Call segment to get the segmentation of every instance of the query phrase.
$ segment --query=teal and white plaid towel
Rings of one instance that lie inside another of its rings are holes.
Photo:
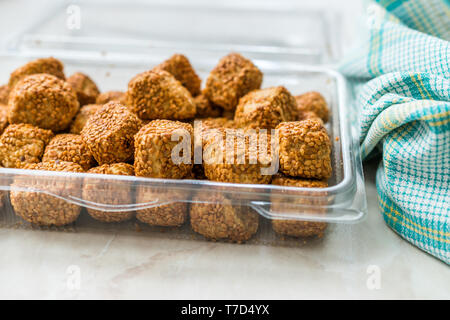
[[[448,0],[379,0],[369,5],[369,34],[363,45],[341,65],[341,71],[354,82],[356,93],[356,105],[360,110],[361,140],[361,153],[364,158],[378,150],[382,152],[382,161],[377,172],[377,185],[380,207],[388,225],[403,237],[425,251],[450,264],[450,55],[450,6]]]

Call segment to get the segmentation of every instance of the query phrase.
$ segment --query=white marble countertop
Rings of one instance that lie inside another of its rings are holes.
[[[207,242],[163,239],[112,233],[89,234],[11,230],[0,229],[0,298],[88,298],[225,299],[377,298],[439,298],[448,299],[450,295],[450,269],[443,263],[406,242],[385,225],[377,204],[375,181],[376,162],[365,163],[366,183],[369,213],[363,222],[353,225],[337,225],[320,245],[290,248],[249,245],[237,245]],[[0,4],[0,36],[10,29],[12,16],[9,10],[24,9],[22,18],[34,14],[32,6],[23,7],[23,1],[2,0]],[[358,0],[351,0],[347,6],[360,5]],[[76,277],[80,279],[79,286],[73,284]],[[379,274],[379,281],[371,282]],[[331,1],[317,1],[324,4]]]

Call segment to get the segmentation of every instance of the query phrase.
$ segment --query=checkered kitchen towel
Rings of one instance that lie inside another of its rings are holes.
[[[386,223],[403,237],[425,251],[450,264],[450,54],[450,5],[448,0],[378,0],[368,6],[368,37],[364,42],[341,66],[341,71],[353,82],[356,95],[355,105],[360,108],[361,152],[364,158],[381,150],[382,160],[376,176],[380,206]]]

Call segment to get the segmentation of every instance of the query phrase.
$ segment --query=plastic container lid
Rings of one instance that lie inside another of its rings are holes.
[[[7,46],[8,52],[28,56],[46,56],[50,54],[66,58],[81,56],[88,59],[128,62],[158,59],[169,50],[173,52],[183,52],[189,56],[199,50],[203,52],[210,51],[213,64],[219,57],[231,51],[240,52],[249,58],[267,61],[288,62],[311,64],[330,64],[339,57],[339,21],[332,12],[318,11],[307,9],[298,5],[279,2],[265,3],[261,1],[255,2],[227,1],[222,3],[202,1],[125,1],[91,1],[57,4],[52,8],[45,8],[45,13],[9,39]]]

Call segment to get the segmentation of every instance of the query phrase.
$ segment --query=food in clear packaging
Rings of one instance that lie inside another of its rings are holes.
[[[75,220],[76,207],[71,200],[85,207],[90,216],[101,222],[118,222],[134,219],[151,226],[176,227],[189,223],[194,231],[211,240],[225,240],[242,243],[249,240],[258,232],[260,213],[264,214],[266,203],[276,212],[291,213],[284,205],[298,206],[292,212],[293,218],[285,217],[270,222],[275,232],[281,235],[299,237],[322,236],[327,223],[298,219],[312,213],[311,220],[326,214],[327,203],[316,201],[317,189],[306,194],[297,188],[325,188],[331,173],[331,142],[325,127],[323,109],[329,112],[325,100],[321,103],[318,95],[304,95],[298,102],[285,87],[275,85],[284,84],[291,89],[295,88],[297,74],[289,71],[285,82],[281,72],[268,73],[266,84],[273,86],[260,89],[263,75],[251,61],[238,54],[230,54],[222,59],[209,75],[205,90],[200,91],[200,81],[192,66],[185,56],[176,55],[149,71],[137,74],[130,80],[127,92],[109,91],[100,94],[94,92],[89,99],[89,103],[80,108],[64,131],[54,128],[56,135],[49,131],[50,137],[45,141],[37,135],[31,139],[15,136],[10,149],[15,156],[0,157],[0,167],[4,158],[8,166],[36,170],[60,170],[47,167],[46,163],[57,165],[70,161],[79,165],[77,169],[60,171],[88,172],[77,180],[82,183],[80,192],[58,192],[45,183],[48,179],[32,176],[34,188],[26,191],[25,180],[14,180],[15,204],[16,212],[26,220],[41,225],[63,225]],[[71,91],[95,91],[93,86],[83,84],[89,77],[83,74],[75,74],[67,79],[66,83],[72,83]],[[295,187],[291,198],[277,195],[275,186]],[[279,151],[273,149],[273,128],[278,128],[280,140]],[[63,217],[56,210],[59,204],[50,200],[64,200],[73,207],[62,207]],[[15,87],[11,94],[30,77],[53,77],[48,74],[25,76]],[[341,181],[345,172],[340,167],[331,181]],[[28,200],[39,204],[35,211],[20,203]],[[198,147],[203,158],[201,163],[192,161]],[[88,174],[135,176],[139,178],[93,176]],[[41,209],[46,206],[54,206],[47,217]],[[335,138],[337,129],[333,122],[330,133]],[[57,175],[55,181],[64,188],[63,179]],[[203,139],[202,144],[194,144],[198,134]],[[79,94],[74,95],[81,105],[85,103]],[[202,131],[194,131],[200,120]],[[41,162],[38,166],[33,167],[26,164]],[[279,164],[282,174],[275,175]],[[317,78],[324,82],[323,72]],[[0,108],[0,134],[2,120]],[[80,219],[80,223],[93,220]],[[307,107],[301,107],[302,99]],[[33,111],[25,111],[27,117]],[[34,194],[26,199],[26,193]],[[38,198],[37,194],[49,197]],[[258,60],[258,66],[265,66]],[[249,185],[237,186],[232,183]],[[135,74],[140,70],[132,69]]]
[[[28,164],[40,162],[46,146],[54,135],[50,130],[41,129],[28,124],[12,124],[6,128],[0,137],[0,165],[7,168],[22,168]]]
[[[15,179],[11,187],[10,200],[16,214],[31,223],[42,226],[63,226],[74,222],[78,217],[82,208],[57,197],[65,198],[68,194],[73,197],[81,197],[82,184],[79,179],[67,177],[61,177],[44,181],[38,178],[18,176]],[[43,163],[29,164],[24,169],[69,172],[83,172],[83,170],[78,164],[56,160]],[[26,189],[31,189],[31,191],[14,190],[23,188]]]
[[[247,241],[257,232],[259,224],[259,215],[253,209],[248,206],[234,204],[224,195],[219,193],[202,195],[200,191],[193,199],[190,208],[190,222],[193,230],[211,240],[228,240],[234,242],[241,243]]]
[[[135,201],[131,187],[118,186],[107,180],[93,178],[85,179],[83,187],[83,199],[95,203],[100,203],[106,205],[124,205],[131,204]],[[134,169],[132,165],[124,163],[116,163],[114,164],[107,164],[97,167],[91,168],[87,173],[98,174],[117,175],[134,176]],[[129,220],[134,216],[135,212],[133,211],[116,212],[102,211],[89,208],[87,210],[90,216],[97,220],[104,222],[121,222]]]
[[[138,203],[143,204],[150,203],[156,201],[155,206],[146,209],[138,210],[136,214],[137,219],[142,222],[152,226],[171,227],[179,227],[185,223],[188,212],[189,204],[180,200],[184,200],[185,196],[184,192],[172,191],[168,194],[164,188],[145,186],[138,187],[136,198]]]
[[[313,192],[305,192],[300,198],[300,196],[287,200],[273,194],[271,201],[271,210],[285,214],[290,213],[297,216],[302,210],[310,214],[323,215],[327,212],[323,208],[324,203],[323,196],[326,196],[326,191],[321,193],[322,198],[317,198]],[[327,226],[327,223],[322,222],[281,219],[272,219],[272,226],[275,232],[282,235],[297,237],[322,237]],[[272,179],[272,184],[275,185],[290,187],[313,188],[324,188],[328,187],[328,182],[321,180],[314,180],[289,177],[280,174]],[[296,193],[285,189],[282,194],[294,194]]]

